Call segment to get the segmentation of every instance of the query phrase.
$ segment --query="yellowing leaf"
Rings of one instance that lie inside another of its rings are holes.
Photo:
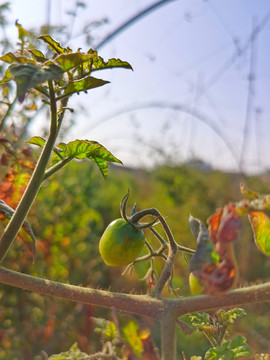
[[[59,54],[67,53],[71,53],[72,51],[71,49],[67,47],[67,48],[62,47],[59,42],[55,41],[50,35],[43,35],[36,38],[39,39],[46,43],[53,52]]]
[[[65,72],[80,65],[85,62],[90,60],[93,56],[94,55],[89,54],[85,54],[78,52],[74,53],[64,54],[62,54],[55,58],[54,61],[58,64],[60,65],[61,69]]]
[[[112,58],[107,61],[104,61],[104,59],[102,57],[98,56],[96,51],[92,49],[91,48],[88,52],[88,54],[92,54],[95,55],[92,62],[89,64],[87,64],[91,66],[91,70],[93,71],[106,69],[117,68],[124,68],[133,70],[132,66],[127,62],[119,59]]]
[[[21,24],[17,23],[19,22],[17,20],[15,24],[17,26],[18,30],[18,37],[23,43],[25,36],[29,35],[28,34],[27,30],[24,29]]]
[[[132,348],[135,354],[139,356],[140,355],[142,354],[143,350],[143,344],[141,339],[139,335],[139,326],[135,321],[131,320],[124,326],[122,327],[122,331],[124,339],[127,341]]]
[[[265,255],[270,256],[270,219],[264,212],[254,211],[249,213],[249,220],[251,224],[253,230],[254,238],[256,244],[260,251],[262,251]]]
[[[31,64],[35,64],[35,61],[32,60],[26,57],[22,56],[17,57],[12,53],[10,52],[0,57],[0,61],[1,60],[8,63],[12,64],[13,63],[18,63],[27,64],[25,63]]]

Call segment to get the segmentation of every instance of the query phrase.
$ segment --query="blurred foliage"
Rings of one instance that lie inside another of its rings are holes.
[[[119,202],[129,188],[131,193],[130,208],[136,200],[138,210],[154,206],[165,216],[179,244],[191,247],[196,245],[188,226],[188,217],[190,213],[205,220],[214,211],[215,207],[240,198],[239,183],[243,180],[238,174],[225,174],[215,171],[204,172],[188,164],[176,167],[162,166],[151,171],[130,169],[117,166],[109,166],[109,177],[105,182],[98,170],[84,161],[76,161],[64,168],[45,182],[28,217],[37,239],[37,261],[34,266],[31,261],[31,256],[19,241],[14,244],[4,264],[8,268],[59,281],[126,292],[136,292],[147,291],[147,284],[139,280],[147,271],[149,263],[136,264],[134,272],[120,276],[124,268],[109,268],[103,263],[98,251],[99,238],[105,228],[112,219],[119,217]],[[0,342],[0,359],[28,359],[40,354],[41,350],[49,354],[65,351],[76,341],[82,352],[91,353],[100,351],[101,335],[96,330],[95,317],[104,317],[109,319],[113,316],[110,311],[41,296],[6,286],[1,286],[1,295],[0,315],[1,319]],[[243,286],[260,279],[269,279],[269,260],[260,254],[253,241],[250,227],[246,224],[238,241],[236,251],[241,275],[239,285]],[[256,352],[269,351],[268,336],[269,320],[263,313],[269,311],[269,303],[259,306],[247,306],[248,316],[235,325],[235,336],[240,333],[246,337],[248,343]],[[200,334],[184,335],[179,328],[179,351],[185,350],[186,356],[203,355],[210,347]],[[173,282],[179,296],[189,296],[187,260],[190,256],[179,253],[176,263]],[[246,178],[245,183],[259,191],[267,193],[268,176],[258,178]],[[124,334],[133,329],[135,335],[139,333],[134,322],[124,325],[123,341],[128,337]],[[159,340],[154,326],[152,330],[153,341],[159,347]],[[138,336],[133,345],[136,353],[141,346]],[[153,324],[144,318],[143,328],[152,328]],[[149,242],[155,242],[150,232],[146,230],[146,236]],[[160,271],[162,265],[161,260],[155,264],[156,272]],[[166,296],[175,296],[168,291]],[[63,349],[63,343],[68,347]]]

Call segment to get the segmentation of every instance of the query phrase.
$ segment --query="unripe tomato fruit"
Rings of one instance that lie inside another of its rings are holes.
[[[192,273],[190,273],[189,278],[189,284],[191,292],[193,295],[197,295],[201,294],[203,290],[203,286],[200,285],[199,281],[196,276]]]
[[[137,229],[133,226],[125,221],[125,220],[121,218],[115,220],[108,225],[103,234],[100,240],[99,245],[99,250],[102,257],[105,263],[110,266],[119,266],[128,265],[138,257],[143,248],[145,240],[145,236],[143,231],[141,229]]]

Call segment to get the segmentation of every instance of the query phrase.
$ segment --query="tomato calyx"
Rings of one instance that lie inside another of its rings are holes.
[[[140,223],[139,220],[145,216],[144,212],[143,211],[139,212],[136,211],[136,202],[134,205],[130,216],[127,215],[126,210],[127,202],[129,198],[130,194],[129,189],[127,193],[122,199],[120,205],[120,212],[121,216],[127,223],[131,225],[137,229],[144,229],[149,228],[157,224],[158,223],[158,219],[156,218],[153,220],[149,222],[144,223]]]

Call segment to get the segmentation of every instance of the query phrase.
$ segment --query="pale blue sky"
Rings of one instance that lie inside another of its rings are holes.
[[[78,111],[77,125],[72,128],[66,140],[77,138],[86,138],[99,141],[116,155],[127,165],[147,165],[153,161],[158,162],[163,159],[158,150],[162,149],[177,162],[196,157],[209,163],[216,168],[236,171],[240,160],[247,109],[247,105],[250,64],[252,62],[254,80],[249,94],[250,102],[247,147],[243,159],[244,170],[251,172],[263,171],[270,168],[269,146],[270,94],[270,4],[268,0],[175,0],[159,8],[130,27],[98,51],[103,58],[118,57],[131,63],[135,71],[120,70],[106,71],[94,75],[111,81],[111,84],[72,99],[71,104],[78,109],[81,103],[85,106],[85,111]],[[86,22],[108,18],[110,22],[94,32],[95,44],[129,17],[151,4],[155,0],[86,0],[87,8],[78,12],[70,39],[70,45],[75,49],[80,47],[87,51],[83,36],[78,36]],[[46,22],[48,1],[13,0],[10,22],[14,23],[17,18],[26,29]],[[50,20],[52,25],[72,24],[65,11],[72,8],[75,1],[53,0],[51,4],[51,13]],[[250,37],[252,30],[258,26],[262,26],[253,42]],[[226,143],[213,131],[213,127],[225,139]],[[17,31],[11,27],[11,33]],[[250,62],[251,53],[254,58]]]

